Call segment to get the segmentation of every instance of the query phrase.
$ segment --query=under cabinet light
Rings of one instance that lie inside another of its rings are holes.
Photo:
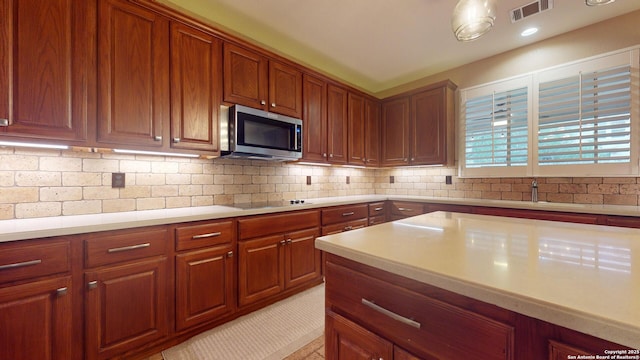
[[[320,166],[324,166],[328,167],[332,165],[327,163],[322,163],[304,162],[295,162],[291,164],[304,165],[309,165]]]
[[[33,148],[53,149],[62,150],[68,150],[70,146],[64,145],[49,144],[33,143],[20,142],[4,141],[0,141],[0,146],[22,147]]]
[[[138,155],[142,155],[161,156],[194,158],[198,158],[200,155],[195,154],[177,153],[160,152],[148,151],[137,150],[121,149],[113,149],[113,152],[117,153],[128,154]]]

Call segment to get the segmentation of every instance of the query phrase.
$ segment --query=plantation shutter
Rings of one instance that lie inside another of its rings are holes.
[[[538,98],[539,107],[538,118],[538,165],[545,165],[615,163],[629,163],[631,154],[631,68],[627,65],[578,75],[557,80],[540,83]]]
[[[491,166],[495,167],[526,166],[528,155],[528,87],[522,87],[516,89],[498,92],[469,99],[465,102],[464,116],[465,120],[465,166],[469,168],[486,167]]]

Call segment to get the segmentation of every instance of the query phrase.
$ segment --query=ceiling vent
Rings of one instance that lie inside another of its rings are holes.
[[[538,0],[517,8],[510,11],[511,22],[514,23],[539,13],[553,8],[553,0]]]

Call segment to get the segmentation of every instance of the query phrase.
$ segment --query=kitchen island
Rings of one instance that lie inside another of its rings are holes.
[[[412,354],[421,358],[431,358],[524,359],[566,359],[576,355],[629,356],[620,358],[639,359],[640,337],[640,230],[447,212],[435,212],[336,235],[321,237],[316,240],[316,247],[326,252],[327,320],[327,354],[336,359],[359,339],[367,338],[365,347],[388,342],[392,347],[371,354],[385,358],[413,359]]]

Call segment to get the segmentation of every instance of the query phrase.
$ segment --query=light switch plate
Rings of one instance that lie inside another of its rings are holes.
[[[124,188],[125,186],[125,173],[112,173],[112,188]]]

